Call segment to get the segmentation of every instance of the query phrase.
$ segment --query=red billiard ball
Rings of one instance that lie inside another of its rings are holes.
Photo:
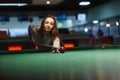
[[[61,46],[59,50],[61,52],[59,53],[64,53],[65,51],[65,47],[63,46]]]

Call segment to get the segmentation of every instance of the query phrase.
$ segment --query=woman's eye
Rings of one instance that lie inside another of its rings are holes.
[[[51,23],[52,26],[55,24]]]
[[[52,25],[54,25],[54,22],[49,23]]]

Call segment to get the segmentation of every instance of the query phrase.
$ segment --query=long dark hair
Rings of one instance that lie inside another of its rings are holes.
[[[50,36],[51,36],[53,40],[57,37],[61,38],[60,39],[61,44],[63,45],[63,42],[58,30],[56,20],[54,16],[50,15],[49,15],[45,17],[44,17],[41,23],[41,28],[40,26],[39,32],[43,38],[46,38],[44,27],[44,23],[47,17],[48,18],[49,17],[53,19],[54,20],[54,24],[53,28],[50,32]]]

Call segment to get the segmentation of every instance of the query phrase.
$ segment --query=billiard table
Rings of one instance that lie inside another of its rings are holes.
[[[0,55],[0,80],[120,80],[120,47],[119,45],[115,46],[111,45],[107,46],[108,45],[99,45],[101,46],[89,47],[78,47],[74,49],[67,49],[65,53],[54,53],[54,54],[50,52],[42,52],[30,50],[21,52],[22,51],[13,51],[11,52],[7,51],[4,53],[5,52],[0,52],[5,54],[3,54]]]

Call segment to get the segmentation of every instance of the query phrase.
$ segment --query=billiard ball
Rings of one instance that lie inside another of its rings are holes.
[[[64,53],[66,49],[64,48],[66,47],[62,46],[59,48],[60,53]]]

